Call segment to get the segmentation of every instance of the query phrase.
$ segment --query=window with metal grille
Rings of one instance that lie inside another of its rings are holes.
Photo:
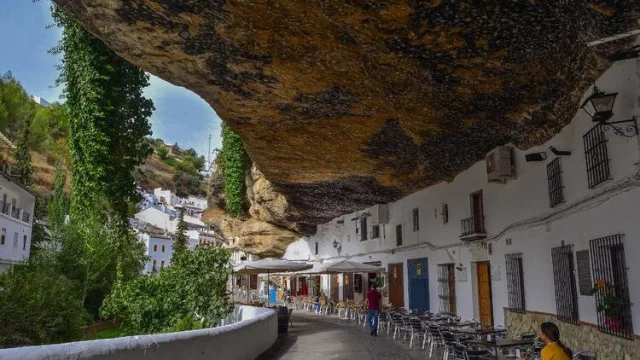
[[[367,240],[368,239],[367,224],[367,219],[366,217],[362,217],[360,220],[360,240],[363,241]]]
[[[525,306],[524,285],[523,276],[522,253],[505,254],[506,266],[506,270],[508,289],[508,303],[510,311],[519,312],[525,312]]]
[[[438,287],[439,307],[439,311],[442,313],[456,314],[455,280],[454,268],[454,264],[442,264],[438,266]]]
[[[576,284],[574,266],[574,258],[571,244],[553,248],[551,252],[552,256],[557,316],[560,320],[572,323],[577,324],[579,319],[578,314],[577,289]]]
[[[380,227],[379,225],[375,225],[373,226],[372,227],[372,234],[371,238],[374,239],[379,238],[380,236]]]
[[[315,250],[314,254],[317,255],[318,255],[319,251],[319,246],[318,242],[315,242]]]
[[[550,207],[554,207],[564,202],[564,188],[561,175],[562,173],[560,163],[560,158],[556,158],[547,165],[548,189],[549,193]]]
[[[396,228],[396,245],[398,246],[402,246],[403,242],[402,235],[402,225],[397,225]]]
[[[419,212],[418,208],[414,208],[413,211],[413,230],[414,232],[419,230]]]
[[[616,336],[631,339],[633,338],[633,331],[630,296],[625,261],[623,234],[618,234],[592,240],[590,242],[591,261],[594,280],[600,289],[594,294],[598,313],[598,327],[600,331]]]
[[[589,188],[591,188],[609,179],[610,179],[610,169],[607,148],[607,141],[605,133],[601,125],[596,125],[583,136],[588,183]]]

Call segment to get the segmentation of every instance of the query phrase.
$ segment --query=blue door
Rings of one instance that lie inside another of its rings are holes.
[[[422,258],[418,259],[411,259],[407,261],[408,272],[409,298],[409,310],[416,310],[421,313],[430,310],[428,275],[428,258]]]

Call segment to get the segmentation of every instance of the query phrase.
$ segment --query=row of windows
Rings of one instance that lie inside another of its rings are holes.
[[[613,235],[607,237],[596,239],[590,241],[590,250],[584,251],[586,256],[582,261],[578,258],[578,277],[581,281],[580,286],[580,294],[591,296],[592,292],[591,288],[595,282],[595,296],[598,315],[598,326],[600,331],[613,335],[626,338],[633,338],[633,328],[631,320],[631,306],[624,251],[623,235]],[[551,253],[553,266],[556,313],[559,320],[575,324],[579,323],[578,300],[578,288],[576,284],[576,275],[574,264],[574,253],[571,245],[565,245],[551,249]],[[523,262],[522,253],[505,254],[508,291],[508,304],[511,311],[524,312],[526,308],[523,269]]]
[[[153,249],[154,252],[157,252],[158,250],[158,245],[156,244],[154,244]],[[165,245],[162,245],[161,248],[161,252],[165,253]]]
[[[6,241],[6,228],[1,228],[0,237],[0,245],[5,245]],[[14,232],[13,243],[13,248],[16,249],[18,248],[19,238],[19,234],[18,232]],[[25,250],[27,249],[27,245],[28,239],[27,234],[23,235],[23,240],[22,249]]]
[[[155,259],[152,262],[152,272],[156,272],[157,270],[157,266],[156,268],[157,262]],[[165,263],[164,259],[163,261],[162,259],[160,262],[160,270],[164,269]]]

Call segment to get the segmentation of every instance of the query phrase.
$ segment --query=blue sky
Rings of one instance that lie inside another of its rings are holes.
[[[29,94],[39,96],[50,102],[58,101],[61,89],[53,86],[57,75],[56,65],[60,59],[48,53],[49,49],[56,45],[61,31],[57,28],[46,29],[46,26],[53,23],[49,10],[50,2],[46,0],[34,3],[30,0],[12,0],[6,2],[0,12],[0,75],[10,70],[21,83]],[[145,94],[153,100],[156,108],[151,118],[153,137],[159,137],[169,143],[177,142],[182,147],[193,148],[200,154],[206,154],[208,147],[208,135],[212,134],[211,149],[219,148],[221,143],[220,136],[220,120],[211,107],[197,95],[186,89],[171,84],[152,75],[149,88],[145,89]]]

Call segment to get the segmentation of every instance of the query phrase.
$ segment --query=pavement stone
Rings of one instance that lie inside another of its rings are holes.
[[[393,339],[384,334],[375,337],[370,335],[369,329],[334,316],[318,315],[302,311],[294,311],[292,318],[293,325],[286,334],[281,334],[275,344],[267,351],[259,356],[257,360],[326,360],[330,359],[349,360],[425,359],[425,352],[419,348],[409,349],[408,344]]]

